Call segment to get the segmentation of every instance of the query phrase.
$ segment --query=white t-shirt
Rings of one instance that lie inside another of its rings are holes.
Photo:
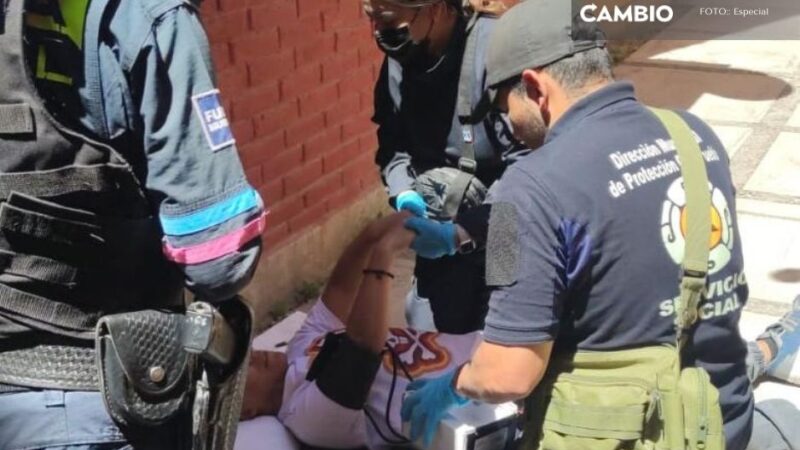
[[[319,391],[315,382],[308,382],[305,378],[311,363],[321,347],[324,337],[328,332],[344,330],[345,325],[319,300],[309,313],[303,325],[289,343],[287,353],[289,367],[286,375],[283,404],[277,418],[303,442],[310,445],[331,448],[353,448],[363,446],[374,448],[386,447],[390,444],[383,439],[369,420],[366,414],[371,415],[384,437],[396,441],[400,440],[387,426],[386,411],[392,389],[394,363],[390,353],[386,352],[368,397],[364,410],[351,410],[335,403]],[[391,346],[413,379],[435,377],[468,361],[478,340],[479,332],[462,335],[453,335],[396,328],[391,328],[386,343]],[[397,433],[401,430],[400,410],[404,392],[409,381],[402,369],[398,367],[387,421]]]

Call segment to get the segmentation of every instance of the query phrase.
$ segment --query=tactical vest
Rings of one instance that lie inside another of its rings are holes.
[[[63,341],[76,342],[93,338],[97,319],[111,313],[181,305],[183,281],[178,268],[165,259],[161,250],[161,229],[152,207],[130,165],[114,148],[65,125],[49,113],[35,86],[26,58],[23,36],[24,32],[25,0],[7,0],[6,12],[0,11],[0,316],[52,337],[61,337]],[[0,369],[0,383],[42,386],[42,382],[28,382],[4,375]],[[0,340],[0,360],[10,352]],[[100,74],[87,74],[89,87]]]

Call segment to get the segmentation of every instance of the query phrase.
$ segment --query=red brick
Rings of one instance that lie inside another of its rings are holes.
[[[331,57],[335,52],[333,35],[330,33],[323,33],[318,37],[310,40],[296,47],[296,61],[298,68],[307,64],[318,63],[322,60]]]
[[[251,86],[255,86],[278,80],[291,74],[295,68],[294,50],[290,50],[269,55],[246,62],[248,81]]]
[[[362,189],[366,191],[373,188],[378,186],[381,184],[381,180],[377,171],[374,171],[367,174],[362,180]]]
[[[364,89],[365,86],[372,86],[374,83],[371,67],[362,67],[348,72],[348,76],[342,79],[339,85],[340,95],[343,96],[347,93],[357,93]]]
[[[210,48],[212,60],[216,71],[221,71],[229,68],[232,64],[232,60],[230,48],[228,42],[212,43]]]
[[[332,127],[341,124],[349,117],[360,112],[360,103],[358,94],[349,94],[340,90],[340,98],[337,104],[333,106],[325,112],[325,121],[326,127]]]
[[[341,136],[343,141],[356,137],[375,130],[375,124],[371,122],[371,112],[366,110],[366,113],[362,113],[356,116],[353,116],[348,120],[341,124]]]
[[[232,50],[232,61],[236,64],[244,64],[253,59],[268,56],[278,51],[279,47],[279,36],[277,27],[272,27],[263,29],[250,33],[243,33],[238,38],[231,42]]]
[[[290,234],[289,231],[288,223],[276,224],[272,227],[268,215],[267,224],[267,228],[263,236],[263,246],[268,251],[279,248],[280,244],[286,241]]]
[[[335,47],[337,51],[345,50],[353,47],[355,43],[364,42],[370,42],[367,40],[374,40],[368,20],[361,23],[345,28],[337,29],[335,32]]]
[[[201,15],[203,17],[207,17],[212,15],[216,13],[218,6],[217,2],[203,2],[200,7]]]
[[[292,102],[286,102],[274,106],[270,110],[259,113],[254,117],[255,132],[256,136],[266,136],[278,131],[284,130],[287,127],[298,117],[298,111],[296,103]]]
[[[246,7],[245,3],[240,0],[216,0],[217,11],[224,11],[224,12],[242,9],[245,9]],[[203,5],[207,4],[209,2],[204,2]],[[204,16],[208,16],[208,14],[204,14]]]
[[[262,175],[265,183],[271,183],[271,182],[284,179],[285,175],[300,168],[302,164],[302,149],[299,147],[286,150],[266,160],[262,164]],[[284,190],[284,195],[289,195],[293,193],[288,190]]]
[[[302,17],[314,14],[319,14],[323,12],[335,12],[338,8],[338,0],[297,0],[299,16]],[[351,0],[342,0],[346,2]]]
[[[361,110],[367,110],[372,111],[374,107],[374,91],[371,89],[367,91],[363,91],[359,93],[360,100],[359,102]]]
[[[374,132],[370,133],[366,133],[360,136],[359,137],[359,146],[362,151],[367,152],[373,152],[377,151],[378,145],[377,137],[377,133]]]
[[[325,125],[324,116],[321,112],[307,117],[303,117],[299,120],[293,122],[290,126],[286,128],[286,141],[288,146],[292,146],[296,144],[301,144],[310,136],[314,134],[319,130],[323,130]]]
[[[338,87],[337,83],[331,83],[321,86],[316,86],[309,92],[299,97],[300,116],[307,116],[324,111],[332,106],[336,105],[338,98]]]
[[[344,26],[346,24],[346,20],[345,15],[342,14],[340,9],[335,11],[327,11],[322,13],[322,28],[325,32],[334,30]]]
[[[254,130],[252,120],[247,118],[243,120],[238,120],[231,123],[231,127],[233,135],[236,140],[237,146],[241,147],[242,146],[250,142],[254,139]]]
[[[342,181],[340,172],[335,174],[329,175],[318,181],[308,188],[306,192],[303,193],[304,206],[307,208],[322,202],[327,197],[342,187]]]
[[[282,200],[274,206],[270,208],[270,213],[267,220],[275,225],[287,223],[292,218],[300,214],[304,208],[301,196],[295,196],[292,198],[287,198]]]
[[[352,186],[341,188],[331,195],[326,200],[328,210],[333,212],[338,211],[352,204],[358,197],[360,193],[360,189]]]
[[[217,42],[228,41],[237,36],[244,30],[248,30],[248,17],[246,9],[241,9],[228,12],[222,12],[214,14],[207,18],[204,25],[211,42]]]
[[[323,166],[325,174],[337,171],[341,169],[360,155],[359,139],[353,139],[334,150],[330,151],[323,156]]]
[[[322,30],[322,22],[320,14],[316,14],[290,21],[280,25],[279,28],[280,44],[281,48],[294,47],[307,42],[308,38],[319,34]]]
[[[296,193],[301,192],[308,186],[318,179],[322,174],[322,160],[319,159],[314,161],[305,163],[285,175],[283,179],[285,192],[289,195],[293,195]]]
[[[250,22],[254,30],[261,30],[271,27],[280,26],[296,20],[298,16],[295,0],[270,0],[266,1],[258,1],[259,5],[250,7]]]
[[[259,190],[263,182],[261,171],[261,165],[255,165],[255,166],[248,168],[245,172],[246,177],[250,185]]]
[[[224,94],[226,91],[232,93],[238,92],[246,88],[247,84],[247,72],[237,67],[230,67],[226,70],[217,72],[217,84]]]
[[[359,66],[364,66],[368,65],[372,66],[377,64],[379,68],[384,58],[384,54],[378,49],[377,45],[365,43],[358,47],[359,61]]]
[[[289,231],[294,234],[301,230],[306,228],[312,224],[321,222],[326,215],[327,211],[327,204],[323,202],[316,205],[310,208],[306,208],[302,213],[289,220]]]
[[[364,12],[361,2],[345,2],[340,2],[340,8],[339,13],[345,21],[349,23],[356,22],[364,22],[368,23],[369,21]]]
[[[259,165],[264,161],[282,153],[286,149],[284,132],[281,130],[271,135],[246,144],[239,147],[241,160],[244,167],[251,167],[255,165]]]
[[[280,201],[285,197],[285,193],[283,188],[283,184],[282,180],[278,179],[260,187],[259,191],[262,197],[266,203],[269,208],[272,205],[276,204]]]
[[[280,85],[281,101],[295,98],[299,95],[316,87],[321,82],[321,67],[318,63],[313,65],[308,65],[295,71],[289,76],[281,80]]]
[[[277,81],[242,91],[238,97],[234,99],[231,114],[235,120],[250,118],[261,112],[265,111],[274,107],[280,101],[280,94]]]
[[[338,52],[331,58],[322,62],[322,76],[323,82],[338,80],[348,76],[349,72],[358,66],[358,49],[353,49],[345,52]]]
[[[372,155],[365,153],[361,153],[361,156],[343,168],[343,173],[345,184],[353,186],[357,181],[359,187],[363,185],[362,180],[375,175],[378,173],[378,169],[374,162]]]
[[[315,159],[321,155],[332,150],[338,146],[340,142],[340,133],[338,129],[334,128],[335,129],[327,129],[308,138],[303,144],[303,157],[304,161],[309,161]]]

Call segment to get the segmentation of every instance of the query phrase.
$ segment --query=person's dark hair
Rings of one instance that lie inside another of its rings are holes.
[[[612,61],[608,51],[604,48],[595,48],[590,50],[574,54],[544,67],[543,70],[556,80],[568,93],[577,93],[590,82],[601,80],[608,81],[613,80]],[[525,86],[520,79],[513,87],[514,94],[525,95]]]

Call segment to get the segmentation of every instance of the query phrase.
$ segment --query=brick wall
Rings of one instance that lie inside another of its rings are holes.
[[[273,251],[302,233],[308,226],[325,221],[329,216],[378,186],[379,181],[373,157],[376,146],[374,127],[370,120],[372,109],[372,91],[382,58],[371,36],[369,24],[358,0],[205,0],[201,13],[209,36],[218,80],[248,178],[259,191],[271,210],[265,240],[267,252]]]

